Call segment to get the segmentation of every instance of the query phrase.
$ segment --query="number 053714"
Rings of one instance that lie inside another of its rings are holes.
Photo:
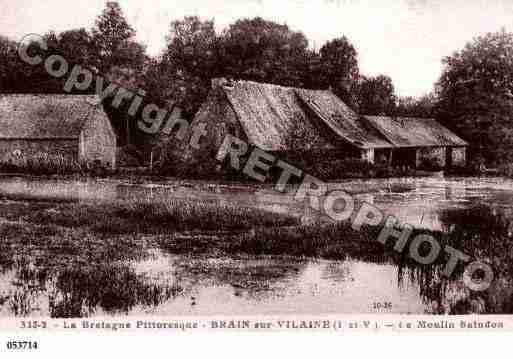
[[[34,341],[8,341],[6,346],[8,350],[34,350],[38,349],[38,343]]]

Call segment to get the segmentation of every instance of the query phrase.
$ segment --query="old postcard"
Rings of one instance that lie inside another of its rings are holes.
[[[267,331],[322,332],[503,331],[513,329],[513,39],[512,1],[370,0],[240,0],[70,1],[0,0],[0,330],[27,334],[55,332],[240,332]],[[6,350],[37,350],[38,342],[13,338],[0,344]]]

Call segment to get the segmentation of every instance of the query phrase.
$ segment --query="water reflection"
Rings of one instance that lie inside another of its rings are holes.
[[[355,261],[305,261],[288,258],[190,258],[168,254],[156,249],[150,251],[150,256],[141,260],[133,260],[111,266],[67,268],[46,273],[28,265],[21,267],[17,265],[0,277],[0,297],[6,299],[0,312],[3,316],[19,316],[86,317],[106,315],[212,315],[218,314],[236,315],[300,313],[305,314],[334,313],[373,313],[372,303],[376,298],[394,303],[393,313],[423,313],[426,308],[414,286],[398,287],[396,281],[398,270],[395,266],[366,263]]]
[[[34,263],[22,260],[18,262],[0,276],[0,298],[4,298],[0,304],[0,316],[48,316],[54,318],[75,318],[106,314],[128,314],[136,305],[155,306],[180,294],[182,289],[174,285],[159,284],[155,283],[141,275],[137,275],[131,267],[121,263],[86,266],[77,265],[66,268],[52,268],[38,267]]]
[[[393,309],[385,312],[407,314],[415,313],[448,314],[491,313],[511,313],[513,291],[511,281],[503,277],[499,278],[487,293],[473,293],[460,282],[440,277],[436,268],[411,268],[399,265],[368,263],[356,260],[336,261],[310,261],[279,257],[264,257],[220,258],[175,256],[153,248],[147,258],[106,265],[63,268],[49,270],[35,267],[31,264],[15,265],[0,276],[0,316],[48,316],[56,318],[72,318],[111,315],[213,315],[369,313],[374,313],[373,301],[393,302]]]

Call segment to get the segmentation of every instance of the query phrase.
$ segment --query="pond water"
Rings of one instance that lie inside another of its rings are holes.
[[[415,285],[408,283],[397,286],[398,269],[393,266],[351,261],[305,261],[283,258],[190,258],[171,255],[158,250],[151,250],[151,256],[141,262],[128,262],[129,266],[145,284],[134,284],[131,300],[114,299],[111,292],[97,287],[83,287],[79,290],[62,282],[64,278],[47,278],[42,284],[33,279],[22,283],[16,270],[9,271],[0,276],[0,291],[4,293],[16,293],[16,305],[4,305],[0,315],[8,316],[19,310],[19,314],[29,313],[34,316],[46,316],[50,313],[54,316],[64,307],[66,313],[79,313],[73,316],[105,316],[116,314],[143,315],[252,315],[257,313],[262,315],[287,314],[374,313],[373,302],[377,300],[393,303],[392,313],[424,313],[425,306]],[[167,294],[159,293],[156,303],[146,301],[146,290],[151,292],[160,287],[175,289]],[[92,298],[99,299],[95,306],[89,307]],[[151,287],[144,287],[147,283],[151,283]]]
[[[0,178],[0,195],[16,198],[31,198],[98,203],[102,201],[147,199],[152,200],[172,199],[202,202],[206,201],[218,203],[222,205],[230,205],[261,208],[267,210],[304,216],[305,212],[304,205],[296,202],[293,197],[274,191],[271,187],[222,184],[208,184],[200,182],[173,182],[154,184],[130,184],[117,181],[83,181],[33,180],[18,178]],[[439,230],[441,226],[439,215],[443,210],[451,208],[463,208],[475,204],[486,204],[506,208],[513,207],[513,180],[498,178],[466,178],[441,179],[435,178],[412,178],[351,180],[328,184],[329,191],[343,190],[351,194],[358,200],[373,204],[388,214],[396,216],[400,221],[414,226]]]
[[[0,316],[22,315],[63,316],[144,315],[218,315],[364,313],[375,313],[373,302],[391,302],[393,307],[385,313],[427,313],[433,311],[433,304],[425,294],[430,283],[410,272],[390,263],[372,263],[354,259],[344,261],[304,260],[281,257],[219,257],[176,255],[154,246],[147,249],[147,254],[143,259],[113,263],[124,275],[106,276],[106,286],[101,288],[95,283],[88,287],[79,287],[73,281],[79,280],[69,273],[40,274],[34,262],[5,269],[0,276]],[[341,189],[354,194],[358,199],[372,203],[386,212],[414,226],[435,229],[443,228],[439,213],[446,209],[463,208],[477,204],[489,205],[509,211],[513,206],[513,181],[496,178],[451,178],[447,179],[417,178],[415,179],[355,180],[329,184],[330,190]],[[0,182],[0,195],[9,198],[23,198],[54,199],[74,201],[107,201],[140,198],[173,198],[194,201],[211,201],[223,204],[255,207],[305,216],[305,210],[290,197],[273,192],[270,188],[239,185],[217,185],[194,182],[172,182],[155,185],[133,185],[112,181],[85,181],[30,180],[21,178],[2,178]],[[453,297],[464,296],[468,294],[456,284],[451,287]],[[130,299],[118,293],[121,286]]]

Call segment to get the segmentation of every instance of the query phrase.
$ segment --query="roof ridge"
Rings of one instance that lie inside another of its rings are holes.
[[[223,85],[220,87],[227,90],[229,89],[231,90],[238,85],[242,85],[246,84],[265,87],[266,86],[274,87],[279,88],[297,91],[318,92],[335,94],[331,90],[327,89],[311,89],[300,87],[289,86],[277,84],[265,82],[261,82],[250,80],[246,80],[241,79],[229,82],[235,86],[232,87]],[[229,81],[227,79],[227,84]]]

